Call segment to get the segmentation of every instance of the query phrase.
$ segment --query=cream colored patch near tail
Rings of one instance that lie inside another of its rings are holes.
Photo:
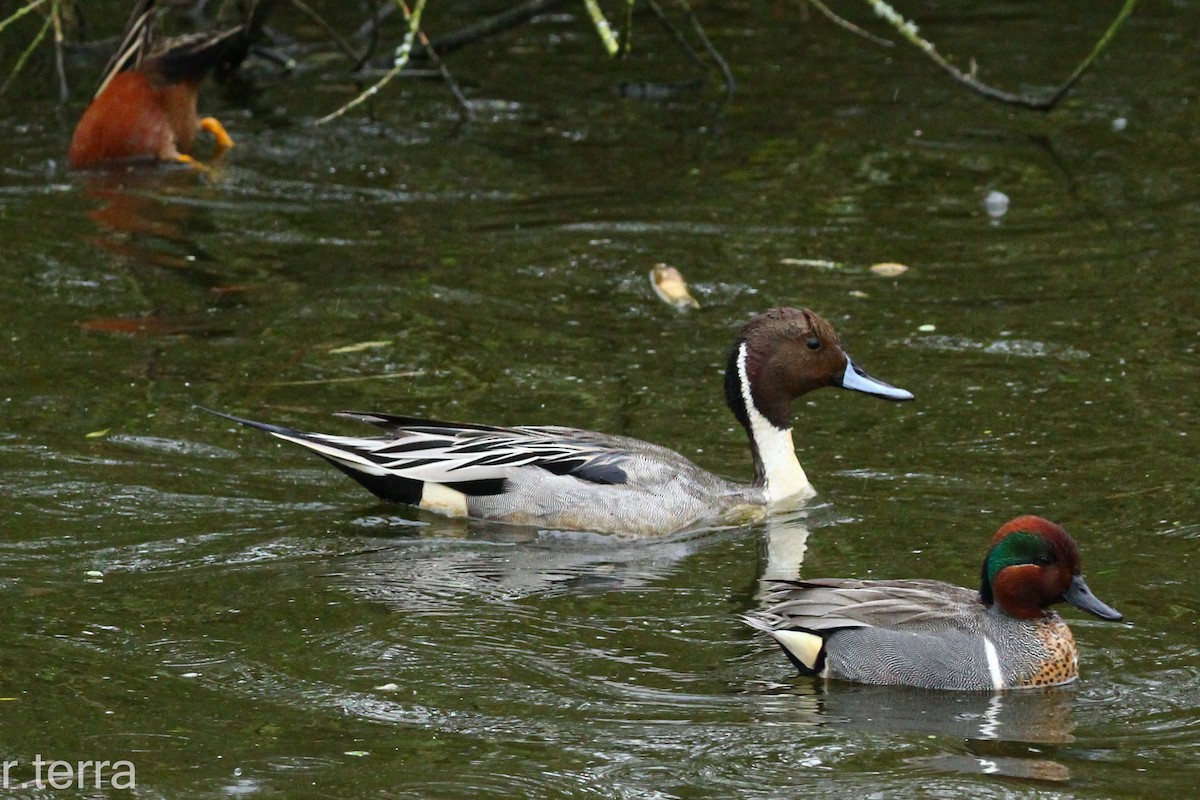
[[[467,499],[464,493],[441,484],[433,482],[425,482],[422,488],[422,494],[419,506],[424,509],[452,516],[467,516]]]
[[[783,647],[810,670],[816,671],[816,667],[824,642],[820,636],[802,631],[780,630],[772,630],[771,634]]]

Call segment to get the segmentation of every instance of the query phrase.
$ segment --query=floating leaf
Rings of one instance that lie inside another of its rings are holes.
[[[897,277],[907,272],[910,268],[900,263],[888,262],[874,264],[869,268],[872,273],[884,277]]]
[[[85,438],[91,439],[100,438],[108,434],[111,429],[109,427],[104,429],[97,430],[85,434]]]
[[[657,295],[665,302],[680,310],[691,308],[699,308],[699,304],[689,292],[686,282],[678,269],[664,263],[659,263],[650,271],[650,279],[651,285]]]
[[[815,267],[825,269],[839,269],[843,267],[842,263],[833,261],[817,259],[789,258],[782,258],[779,263],[783,265],[792,266],[804,266]]]
[[[386,347],[392,344],[392,340],[374,340],[370,341],[365,341],[332,349],[328,351],[331,354],[341,354],[352,353],[370,349],[374,349]]]

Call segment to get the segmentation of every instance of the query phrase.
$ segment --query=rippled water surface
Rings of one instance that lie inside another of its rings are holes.
[[[0,542],[0,749],[16,781],[33,779],[33,758],[133,760],[141,797],[1186,797],[1200,779],[1200,647],[1196,642],[1198,253],[1200,249],[1196,2],[1144,6],[1059,111],[1040,116],[978,101],[905,48],[882,49],[777,3],[699,8],[740,83],[727,105],[649,17],[639,18],[634,58],[606,64],[578,8],[457,54],[449,61],[479,117],[465,126],[440,82],[406,77],[362,110],[321,128],[309,125],[354,91],[335,57],[307,56],[290,76],[260,64],[238,92],[207,86],[202,100],[239,142],[210,180],[168,169],[111,177],[66,172],[62,156],[98,64],[70,62],[74,100],[59,107],[53,71],[36,65],[6,99],[0,122],[0,496],[5,520]],[[902,406],[826,390],[798,404],[797,451],[820,493],[814,502],[745,527],[698,531],[648,542],[459,522],[379,503],[317,459],[197,409],[204,406],[319,430],[355,431],[328,411],[358,409],[501,423],[567,424],[656,440],[729,477],[751,477],[743,433],[722,405],[721,368],[736,328],[753,313],[777,304],[808,305],[831,319],[858,362],[918,396]],[[991,531],[1019,512],[1056,517],[1079,539],[1091,588],[1127,616],[1117,625],[1065,610],[1081,648],[1081,680],[1067,689],[995,697],[828,685],[798,676],[779,652],[737,619],[761,602],[760,577],[800,566],[802,575],[936,577],[971,585]],[[956,5],[921,5],[921,30],[997,84],[1035,91],[1068,73],[1117,10],[1090,3]],[[662,260],[683,270],[703,308],[679,315],[651,294],[646,273]],[[622,97],[621,82],[680,88],[663,100]],[[887,279],[867,268],[894,260],[911,270]],[[1010,198],[1001,218],[984,210],[991,191]]]

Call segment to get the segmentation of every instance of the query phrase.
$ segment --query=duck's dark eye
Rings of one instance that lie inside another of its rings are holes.
[[[1036,562],[1039,565],[1044,566],[1048,566],[1056,562],[1053,556],[1048,554],[1044,554],[1037,557]]]
[[[809,349],[814,351],[820,349],[821,343],[819,339],[815,337],[811,337],[806,340],[806,345]]]

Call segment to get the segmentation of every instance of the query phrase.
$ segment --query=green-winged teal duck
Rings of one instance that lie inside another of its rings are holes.
[[[937,689],[996,690],[1068,683],[1078,676],[1077,649],[1069,627],[1049,606],[1065,601],[1104,620],[1121,620],[1123,615],[1093,596],[1081,573],[1078,546],[1061,526],[1037,516],[1021,516],[1000,527],[983,563],[981,588],[977,591],[933,580],[880,580],[820,579],[774,582],[777,588],[768,598],[771,607],[745,616],[746,623],[773,636],[792,662],[804,673],[873,684],[899,684]]]

